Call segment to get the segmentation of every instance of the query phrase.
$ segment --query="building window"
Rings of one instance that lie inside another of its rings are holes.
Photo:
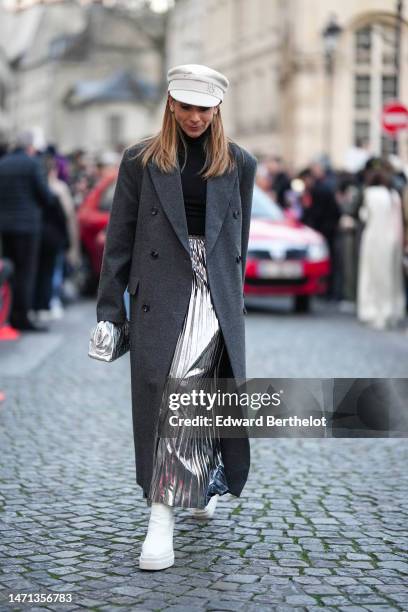
[[[370,82],[371,84],[370,76],[362,75],[355,75],[355,104],[356,108],[361,109],[365,109],[369,108],[370,104]]]
[[[365,27],[360,29],[356,32],[355,41],[355,55],[356,63],[366,63],[369,61],[371,50],[371,27]]]
[[[114,148],[121,144],[123,141],[123,116],[116,114],[108,116],[108,141],[110,145]]]
[[[381,47],[382,63],[384,65],[392,65],[395,63],[396,47],[396,36],[395,29],[385,25],[382,25],[381,29],[382,49]]]
[[[354,126],[354,142],[355,146],[362,146],[362,144],[369,142],[370,132],[370,125],[368,121],[355,121]]]
[[[397,79],[395,75],[390,76],[382,76],[382,99],[383,103],[397,97]]]
[[[380,110],[386,101],[397,98],[397,77],[395,65],[396,40],[394,26],[377,21],[358,29],[354,35],[355,62],[354,67],[354,117],[353,122],[354,141],[366,140],[374,154],[380,154],[398,153],[398,141],[382,134],[380,119]]]
[[[386,137],[388,136],[384,135],[382,136],[381,149],[383,154],[386,155],[398,155],[398,141],[394,138]]]

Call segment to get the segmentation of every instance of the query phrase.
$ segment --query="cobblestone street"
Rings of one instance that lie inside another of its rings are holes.
[[[131,610],[187,612],[224,610],[245,611],[339,610],[344,612],[408,610],[408,448],[406,439],[298,439],[251,440],[252,458],[250,477],[241,498],[222,497],[213,520],[198,525],[185,509],[176,511],[175,566],[160,572],[141,572],[137,562],[147,525],[148,509],[135,482],[128,357],[107,365],[87,358],[88,333],[96,317],[92,301],[70,307],[64,320],[55,324],[50,334],[26,335],[18,343],[0,345],[0,388],[7,395],[0,407],[0,610]],[[404,330],[382,333],[362,328],[353,318],[320,305],[310,317],[250,309],[246,317],[248,377],[367,377],[408,377],[408,335]],[[72,593],[72,603],[9,603],[11,593]]]

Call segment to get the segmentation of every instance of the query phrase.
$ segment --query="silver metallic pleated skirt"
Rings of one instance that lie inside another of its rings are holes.
[[[176,437],[166,438],[157,436],[152,480],[148,500],[149,506],[152,502],[188,508],[204,508],[212,496],[228,492],[219,440],[211,426],[203,425],[198,433],[196,426],[193,433],[190,427],[178,426]],[[207,391],[215,390],[222,355],[225,347],[220,327],[212,302],[207,278],[205,244],[205,237],[189,235],[189,242],[193,273],[192,286],[188,309],[178,339],[167,380],[160,409],[159,423],[163,423],[173,413],[168,406],[168,394],[175,391],[174,380],[179,387],[178,392],[183,392],[183,381],[187,384],[189,392],[197,384],[197,388]],[[190,405],[186,407],[181,406],[177,411],[178,417],[192,418],[203,414],[203,407]]]

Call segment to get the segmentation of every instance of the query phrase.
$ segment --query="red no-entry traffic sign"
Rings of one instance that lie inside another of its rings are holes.
[[[382,113],[382,128],[387,134],[396,135],[400,131],[408,128],[408,108],[399,102],[395,101],[396,102],[391,102],[384,105]]]

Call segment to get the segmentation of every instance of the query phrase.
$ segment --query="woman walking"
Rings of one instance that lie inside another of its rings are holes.
[[[178,388],[192,381],[200,388],[215,384],[218,378],[245,378],[245,341],[243,287],[256,159],[224,135],[220,106],[229,83],[224,75],[203,65],[190,64],[171,68],[168,73],[168,94],[161,131],[156,135],[126,150],[121,163],[107,236],[98,294],[97,321],[124,322],[127,317],[122,296],[127,285],[130,296],[130,339],[133,422],[137,481],[151,510],[149,523],[139,562],[141,569],[161,570],[174,564],[173,539],[174,507],[191,508],[195,518],[211,518],[219,495],[227,492],[239,497],[247,478],[249,467],[249,443],[247,438],[218,438],[210,428],[203,426],[198,435],[186,427],[179,427],[174,437],[160,437],[161,426],[168,418],[168,397],[175,379]],[[194,417],[201,409],[189,406],[178,409],[178,416]]]
[[[360,321],[367,323],[377,329],[383,329],[394,326],[403,320],[405,316],[405,302],[403,272],[403,220],[400,196],[396,190],[392,189],[390,178],[384,169],[379,168],[369,171],[364,196],[363,204],[359,210],[359,217],[365,224],[361,239],[359,265],[357,300],[357,314]]]

